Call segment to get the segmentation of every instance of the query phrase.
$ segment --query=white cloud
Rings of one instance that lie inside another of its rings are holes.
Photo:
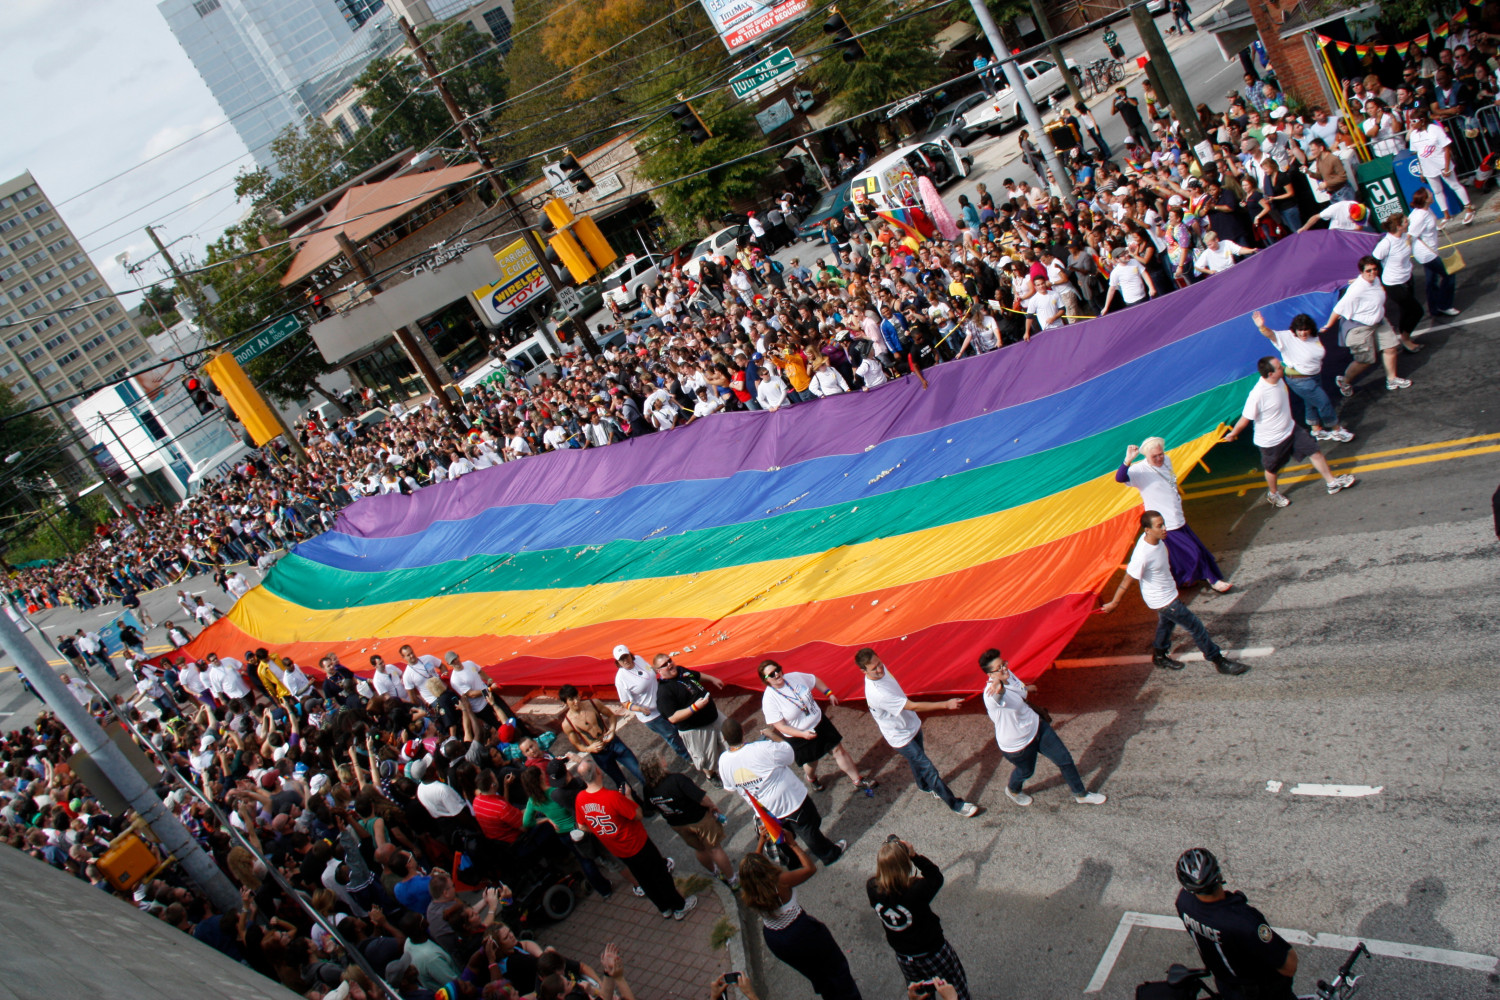
[[[164,126],[151,135],[141,149],[139,156],[142,161],[155,157],[188,140],[198,141],[195,137],[207,138],[220,130],[233,131],[222,114],[207,116],[196,122],[185,124],[172,124]]]

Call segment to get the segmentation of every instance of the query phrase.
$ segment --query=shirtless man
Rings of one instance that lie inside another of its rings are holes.
[[[584,698],[575,686],[565,685],[559,689],[559,697],[567,707],[560,724],[563,733],[578,752],[590,754],[594,762],[622,788],[645,804],[644,781],[636,756],[616,734],[618,727],[629,719],[593,698]],[[622,767],[634,777],[641,789],[633,788],[627,783]]]

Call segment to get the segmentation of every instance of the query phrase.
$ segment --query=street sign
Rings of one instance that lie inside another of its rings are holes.
[[[797,61],[790,47],[784,47],[730,79],[731,90],[736,98],[744,99],[761,87],[797,70]]]
[[[543,163],[543,172],[549,183],[550,188],[554,195],[563,198],[570,197],[577,194],[576,186],[568,179],[567,174],[560,163]]]
[[[235,350],[232,356],[242,365],[264,353],[304,329],[303,324],[296,315],[289,315],[282,318]]]
[[[569,287],[558,287],[556,292],[559,303],[568,316],[576,316],[584,313],[584,301],[577,290]]]

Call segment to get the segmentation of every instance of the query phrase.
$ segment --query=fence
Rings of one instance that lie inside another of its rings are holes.
[[[1485,163],[1486,158],[1492,155],[1500,155],[1500,108],[1492,104],[1481,108],[1474,116],[1456,117],[1445,122],[1452,144],[1454,164],[1458,176],[1464,183],[1470,183],[1482,169],[1491,169]]]

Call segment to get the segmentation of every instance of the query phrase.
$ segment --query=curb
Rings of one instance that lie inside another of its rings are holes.
[[[762,996],[768,996],[764,975],[764,957],[759,936],[751,936],[746,929],[757,922],[742,906],[738,896],[723,883],[715,879],[712,886],[718,897],[726,917],[735,922],[736,931],[728,940],[725,946],[729,954],[731,970],[741,972],[749,977],[757,993]]]

